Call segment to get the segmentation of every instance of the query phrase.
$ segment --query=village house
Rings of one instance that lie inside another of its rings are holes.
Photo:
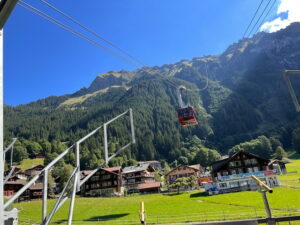
[[[27,193],[27,198],[31,200],[36,199],[40,199],[42,198],[43,190],[43,183],[36,183],[32,185],[28,188]]]
[[[154,178],[156,176],[154,175],[155,169],[148,163],[143,163],[135,166],[131,166],[123,168],[123,182],[124,186],[130,194],[131,193],[135,192],[144,193],[152,193],[156,192],[156,193],[160,191],[160,182],[156,182]]]
[[[180,165],[168,172],[166,175],[167,180],[169,185],[173,184],[176,180],[178,178],[195,176],[197,179],[197,186],[198,188],[201,184],[200,178],[203,174],[204,176],[204,171],[200,164],[196,164],[198,165],[190,165],[192,166],[184,165]]]
[[[35,166],[31,168],[24,171],[24,173],[27,175],[25,176],[31,177],[35,176],[35,175],[40,173],[44,168],[44,166],[42,165],[39,165]]]
[[[22,181],[18,180],[19,181],[7,181],[4,185],[4,198],[8,199],[21,189],[26,183],[26,181]]]
[[[253,154],[243,151],[239,151],[234,154],[230,157],[217,161],[212,164],[212,169],[211,176],[212,174],[213,183],[207,183],[205,186],[206,191],[211,192],[223,193],[230,192],[248,190],[256,190],[258,185],[252,180],[251,175],[255,175],[256,176],[263,181],[270,187],[279,186],[280,184],[275,170],[273,170],[273,166],[270,164],[270,160],[265,159]]]
[[[152,160],[148,161],[140,161],[137,163],[142,164],[148,164],[154,168],[156,170],[161,170],[162,167],[161,162],[160,162],[156,160]]]
[[[123,194],[122,181],[122,168],[120,167],[112,167],[110,168],[103,168],[98,170],[94,175],[90,177],[88,181],[84,183],[85,184],[81,187],[81,191],[82,195],[87,196],[108,196],[117,195],[119,196]],[[86,177],[88,175],[93,171],[91,170],[85,170],[81,172],[82,178]]]
[[[269,167],[273,167],[274,170],[276,170],[276,172],[278,175],[282,174],[286,174],[287,172],[285,164],[286,164],[288,163],[283,161],[285,160],[283,160],[274,159],[270,161],[268,165]]]
[[[38,199],[42,198],[43,186],[43,184],[41,183],[34,183],[33,185],[28,188],[29,189],[25,191],[19,199],[20,200],[27,200]],[[25,186],[27,182],[22,180],[19,180],[15,181],[7,181],[4,186],[4,196],[7,200],[8,199],[14,195],[17,192],[24,186]]]

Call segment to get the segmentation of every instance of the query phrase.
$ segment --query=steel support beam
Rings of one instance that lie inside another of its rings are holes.
[[[77,186],[78,176],[75,175],[74,178],[74,182],[71,198],[69,210],[68,223],[68,225],[71,225],[72,223],[73,214],[75,201]],[[77,167],[77,172],[79,171],[79,167]]]
[[[131,145],[135,143],[135,134],[134,129],[132,109],[130,109],[125,112],[112,119],[103,125],[97,128],[71,146],[62,153],[44,168],[40,173],[35,176],[21,189],[5,203],[4,208],[6,208],[11,204],[19,197],[35,182],[43,175],[44,176],[43,193],[43,206],[42,213],[43,225],[48,225],[56,211],[60,208],[69,197],[71,198],[69,213],[68,225],[71,225],[72,221],[73,214],[76,194],[77,191],[80,191],[80,187],[106,163],[106,164],[113,158],[118,155]],[[48,184],[48,172],[50,168],[54,165],[61,159],[70,152],[70,150],[74,148],[75,145],[76,161],[76,166],[68,180],[64,188],[54,206],[49,215],[47,217],[47,206]],[[95,169],[86,177],[80,182],[80,143],[81,143],[101,129],[104,126],[104,134],[105,156],[105,163],[102,163]],[[108,152],[107,129],[107,125],[128,113],[129,111],[131,130],[131,142],[120,148],[120,149],[110,156],[109,156]],[[73,177],[74,177],[74,185],[71,192],[69,192],[64,198],[64,195]]]
[[[135,144],[136,143],[135,138],[134,121],[133,123],[133,111],[131,107],[129,111],[130,112],[130,116],[131,130],[132,140],[132,144]]]
[[[0,225],[4,225],[4,169],[3,140],[4,135],[3,130],[3,30],[1,30],[0,33]],[[0,28],[2,29],[3,25],[1,26],[0,24]],[[4,0],[0,2],[2,4]]]
[[[46,170],[44,171],[43,188],[43,193],[42,210],[42,221],[46,219],[47,215],[47,204],[48,188],[48,170]]]
[[[39,179],[42,173],[46,170],[48,170],[54,165],[68,153],[74,146],[75,145],[72,145],[66,150],[62,153],[50,163],[38,174],[35,176],[24,186],[4,204],[4,209],[5,209],[11,204],[19,197],[35,182]]]
[[[18,1],[19,0],[1,0],[0,5],[0,29],[2,29],[11,13],[13,10],[15,6]]]
[[[57,208],[61,201],[63,197],[63,196],[67,189],[74,175],[76,178],[76,173],[78,168],[75,168],[72,173],[67,182],[59,197],[50,213],[48,217],[43,221],[42,225],[48,225],[50,222],[54,214],[57,210]]]
[[[80,179],[80,143],[78,142],[76,142],[75,152],[76,154],[76,167],[78,168],[76,176],[77,178],[75,183],[74,184],[75,187],[77,191],[80,191],[80,183],[76,181],[79,181]]]
[[[108,147],[107,132],[107,124],[104,124],[103,129],[104,127],[104,146],[105,162],[107,166],[108,164],[108,160],[109,162],[108,155]]]

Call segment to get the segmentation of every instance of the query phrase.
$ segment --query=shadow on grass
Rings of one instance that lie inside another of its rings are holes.
[[[69,221],[65,219],[62,220],[52,221],[51,224],[64,224]]]
[[[85,221],[93,221],[100,220],[98,221],[103,220],[111,220],[123,217],[129,215],[129,213],[124,213],[120,214],[111,214],[107,215],[99,216],[92,217],[88,219],[83,220]]]
[[[180,193],[176,192],[171,192],[173,193],[165,193],[162,195],[169,196],[176,196],[184,194],[184,192],[178,192]]]
[[[190,198],[203,197],[205,197],[210,196],[205,192],[200,192],[196,193],[190,194]]]

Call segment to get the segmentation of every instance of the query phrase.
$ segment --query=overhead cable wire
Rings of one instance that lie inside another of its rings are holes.
[[[262,16],[263,16],[271,1],[272,0],[269,0],[267,4],[263,10],[263,11],[258,19],[255,24],[252,28],[248,36],[251,36],[251,34],[254,29],[260,20]]]
[[[93,40],[81,33],[68,26],[67,25],[52,17],[38,9],[25,2],[21,0],[19,0],[18,4],[22,7],[45,19],[54,24],[57,25],[65,30],[82,39],[90,43],[99,48],[104,50],[109,53],[124,61],[137,68],[138,69],[140,65],[136,63],[135,63],[110,49]],[[171,85],[177,89],[178,88],[178,84],[159,74],[155,74],[155,76],[158,76],[165,80]],[[148,71],[143,68],[140,68],[140,70],[149,73]],[[196,91],[201,89],[189,89],[191,92],[191,90],[195,90]]]
[[[139,65],[126,58],[119,54],[106,47],[95,41],[86,36],[70,27],[61,22],[45,13],[39,10],[25,2],[21,0],[19,0],[18,4],[24,8],[42,17],[52,23],[57,25],[65,30],[94,45],[97,47],[102,49],[109,53],[126,62],[134,66],[135,67],[139,67]]]
[[[251,25],[259,10],[264,0],[261,0],[261,1],[252,18],[250,22],[243,35],[243,39],[246,35],[246,34],[248,31]]]
[[[278,0],[274,0],[273,3],[269,9],[267,13],[264,17],[260,24],[257,28],[255,32],[256,34],[258,31],[265,21],[265,20],[275,5],[275,4],[277,1]]]
[[[185,90],[192,91],[201,91],[205,90],[208,86],[208,82],[209,84],[208,79],[209,81],[208,74],[207,64],[205,61],[206,76],[207,74],[206,79],[206,83],[204,87],[200,89],[188,89],[188,88]]]
[[[74,23],[81,27],[103,41],[124,54],[139,64],[143,66],[145,66],[145,64],[138,59],[134,57],[130,54],[124,50],[114,44],[110,41],[100,35],[96,32],[84,25],[77,20],[73,18],[69,15],[51,4],[48,2],[44,0],[39,0],[43,3],[57,12],[73,22]]]

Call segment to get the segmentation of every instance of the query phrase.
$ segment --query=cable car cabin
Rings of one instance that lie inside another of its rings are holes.
[[[188,107],[178,109],[177,111],[178,115],[178,120],[181,124],[183,126],[188,126],[197,125],[198,123],[195,115],[195,111],[193,107],[192,106],[188,106]]]

